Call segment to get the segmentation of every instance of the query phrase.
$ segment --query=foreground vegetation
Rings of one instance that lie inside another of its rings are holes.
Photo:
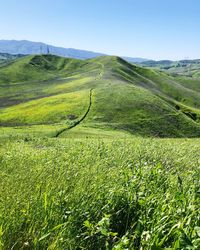
[[[72,140],[69,132],[69,138],[42,138],[30,136],[17,136],[2,137],[0,144],[0,244],[0,249],[139,249],[200,249],[200,215],[199,211],[200,197],[200,139],[145,139],[128,137],[119,133],[116,138],[114,132],[110,133],[110,137],[105,136],[98,140],[97,134],[87,139],[82,137],[85,129],[81,129],[82,139],[75,139],[75,131]]]

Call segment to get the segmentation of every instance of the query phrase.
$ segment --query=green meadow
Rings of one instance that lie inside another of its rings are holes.
[[[118,132],[87,130],[83,128],[78,131],[75,129],[61,138],[42,138],[34,136],[10,136],[1,140],[0,148],[1,170],[1,191],[0,220],[1,224],[0,243],[2,249],[199,249],[200,245],[200,216],[199,212],[200,194],[199,184],[200,176],[199,161],[200,143],[199,139],[151,139],[133,138],[129,135]]]
[[[16,59],[0,65],[0,242],[0,249],[38,249],[61,250],[66,249],[147,250],[200,249],[200,94],[198,74],[189,77],[185,74],[174,75],[152,68],[146,68],[130,64],[118,57],[99,57],[84,61],[49,55],[33,55]]]

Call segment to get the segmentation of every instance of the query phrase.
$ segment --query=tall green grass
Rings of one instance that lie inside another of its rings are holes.
[[[138,249],[200,249],[200,215],[199,211],[200,197],[200,164],[199,160],[200,144],[199,139],[188,140],[184,139],[123,139],[116,141],[112,139],[72,139],[53,139],[21,138],[11,140],[5,139],[0,142],[0,228],[0,249]]]

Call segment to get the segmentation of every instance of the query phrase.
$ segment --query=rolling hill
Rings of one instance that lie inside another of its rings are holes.
[[[6,53],[0,53],[0,64],[4,64],[8,62],[19,58],[24,56],[25,55],[17,54],[13,54],[15,55]]]
[[[85,60],[80,60],[52,55],[29,55],[0,65],[0,177],[1,183],[0,190],[0,248],[5,249],[140,249],[199,249],[199,180],[200,175],[198,166],[200,147],[200,134],[200,79],[182,76],[175,77],[160,71],[130,64],[119,57],[106,56]]]
[[[173,76],[179,75],[183,75],[193,77],[199,77],[200,75],[200,60],[198,59],[194,60],[188,60],[172,61],[168,60],[156,61],[150,60],[152,61],[144,61],[140,63],[142,66],[152,68],[159,69],[171,74],[175,75]]]
[[[86,60],[80,60],[61,57],[53,55],[31,55],[18,59],[0,68],[0,123],[1,127],[39,126],[54,126],[55,131],[51,136],[63,136],[78,127],[88,129],[107,129],[121,131],[125,131],[138,136],[175,137],[200,137],[200,100],[199,81],[198,79],[190,84],[190,78],[184,77],[178,78],[153,69],[149,69],[130,64],[119,57],[104,56]]]

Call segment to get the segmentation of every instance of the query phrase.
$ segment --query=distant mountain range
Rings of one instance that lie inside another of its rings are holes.
[[[24,40],[19,41],[15,40],[0,40],[0,53],[19,54],[26,54],[24,55],[31,54],[47,54],[48,52],[51,54],[66,57],[78,59],[87,59],[94,58],[96,57],[105,55],[106,54],[89,51],[70,48],[66,48],[58,47],[50,45],[40,42],[35,42]],[[143,58],[142,58],[122,57],[126,60],[130,62],[139,63],[141,63],[148,60]]]
[[[172,61],[168,60],[154,61],[153,60],[149,61],[144,61],[139,64],[143,66],[144,67],[153,68],[161,70],[163,70],[166,72],[173,74],[180,75],[184,75],[194,77],[199,77],[200,75],[200,59],[196,59],[194,60],[188,60]]]

